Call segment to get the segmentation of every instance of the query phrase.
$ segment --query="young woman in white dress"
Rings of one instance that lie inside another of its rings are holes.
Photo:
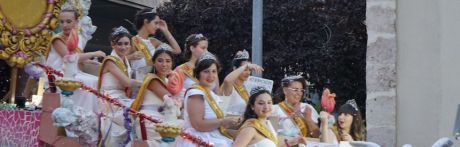
[[[100,69],[98,85],[98,91],[117,99],[122,104],[129,107],[133,101],[129,96],[129,89],[135,87],[139,87],[142,82],[130,78],[130,68],[128,60],[126,58],[126,54],[131,46],[130,35],[128,31],[123,27],[119,27],[111,33],[110,42],[114,51],[111,55],[106,57],[102,63]],[[125,121],[124,123],[123,109],[119,107],[115,106],[108,102],[102,101],[101,107],[104,115],[101,119],[100,127],[101,135],[100,145],[111,146],[122,146],[125,142],[128,136],[127,131],[124,127]]]
[[[139,80],[143,80],[144,76],[152,70],[152,57],[156,49],[160,47],[169,49],[174,54],[180,54],[181,52],[180,47],[174,37],[169,30],[166,22],[159,17],[154,9],[147,8],[139,11],[135,16],[135,26],[138,33],[137,35],[132,37],[132,43],[133,47],[128,56],[127,57],[130,61],[136,77],[135,78]],[[161,31],[167,40],[168,44],[164,43],[157,39],[149,36],[156,34],[157,30]]]
[[[59,71],[63,70],[64,61],[64,57],[68,55],[72,52],[78,53],[78,62],[81,63],[85,62],[91,58],[96,57],[105,57],[105,53],[101,51],[83,53],[84,46],[82,45],[87,43],[83,43],[84,39],[79,39],[77,48],[71,49],[67,48],[67,42],[70,35],[72,31],[76,31],[78,26],[78,21],[79,15],[77,10],[71,9],[65,9],[60,12],[59,18],[59,25],[63,32],[57,34],[53,37],[51,41],[51,45],[46,56],[46,64],[51,67]],[[80,89],[76,89],[72,97],[75,105],[79,106],[85,109],[90,111],[97,112],[97,97],[90,93]],[[85,73],[78,69],[78,71],[74,78],[79,81],[80,81],[89,86],[96,88],[98,78],[96,76]],[[45,84],[45,88],[48,88],[48,84]],[[48,79],[46,79],[46,83],[48,83]]]
[[[235,115],[241,115],[244,113],[247,103],[249,99],[249,94],[245,86],[244,87],[244,82],[247,80],[251,73],[253,71],[259,74],[263,71],[263,68],[257,65],[250,62],[249,53],[245,50],[241,51],[238,51],[235,56],[232,62],[233,64],[233,71],[226,76],[221,87],[221,95],[227,98],[228,107],[226,111],[234,114]]]
[[[239,117],[225,117],[223,112],[220,107],[222,100],[211,90],[218,77],[219,64],[213,55],[206,51],[198,60],[193,71],[196,79],[198,79],[198,83],[191,86],[192,87],[186,91],[184,104],[185,106],[184,111],[185,131],[204,140],[208,141],[216,146],[231,146],[232,142],[232,138],[226,128],[237,125],[239,120]],[[182,139],[178,139],[177,146],[184,146],[195,147],[196,145],[189,141]]]
[[[170,80],[175,80],[167,78],[172,74],[173,59],[173,55],[171,51],[163,49],[155,50],[155,53],[152,58],[154,67],[153,73],[147,74],[139,91],[135,100],[131,106],[131,108],[135,110],[157,119],[165,120],[165,123],[177,123],[177,118],[180,113],[172,114],[167,114],[167,111],[165,107],[165,101],[166,103],[165,95],[167,95],[166,99],[167,98],[172,98],[172,92],[168,88]],[[149,146],[159,146],[161,137],[159,133],[155,131],[155,124],[147,121],[142,122],[136,121],[136,130],[137,138],[144,140],[146,140]],[[178,109],[181,106],[177,106]],[[177,109],[178,113],[180,111]]]
[[[240,128],[234,142],[232,146],[235,147],[241,147],[245,146],[254,147],[277,147],[280,142],[278,141],[277,134],[271,123],[267,118],[271,115],[273,103],[272,98],[270,92],[260,87],[257,87],[250,91],[252,92],[245,110],[243,124]]]
[[[184,55],[187,60],[188,58],[188,61],[176,67],[175,71],[179,73],[184,77],[183,88],[180,94],[178,95],[183,96],[184,96],[186,90],[197,81],[197,80],[193,74],[193,71],[195,67],[195,65],[199,57],[205,52],[207,52],[208,46],[208,39],[204,36],[201,34],[192,34],[187,37],[186,40],[184,51]]]

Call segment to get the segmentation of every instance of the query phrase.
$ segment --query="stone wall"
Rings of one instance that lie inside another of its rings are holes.
[[[396,146],[396,68],[397,46],[395,22],[396,18],[396,0],[367,0],[366,21],[368,35],[366,65],[366,77],[367,97],[366,101],[367,141],[369,141],[377,143],[384,147],[391,147]]]

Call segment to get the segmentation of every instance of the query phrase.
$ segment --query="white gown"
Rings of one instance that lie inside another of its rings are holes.
[[[188,113],[187,111],[184,111],[185,131],[195,136],[214,144],[214,146],[221,147],[226,147],[231,146],[231,145],[233,141],[230,139],[222,135],[217,128],[211,131],[207,132],[201,132],[194,129],[191,125]],[[204,100],[205,113],[204,114],[204,119],[216,119],[217,117],[212,108],[211,108],[206,100]],[[189,96],[196,95],[202,95],[205,99],[206,97],[203,91],[196,89],[191,89],[186,93],[185,102],[184,100],[185,105],[183,106],[185,106],[184,110],[187,110],[188,105],[187,102]],[[192,143],[189,141],[182,138],[177,139],[177,146],[184,147],[196,147],[197,145]],[[213,92],[212,91],[210,92],[215,101],[219,104],[222,102],[220,98]]]
[[[159,119],[164,120],[164,116],[157,110],[163,105],[163,101],[158,97],[151,91],[149,89],[145,89],[144,94],[143,104],[141,105],[139,113],[140,112],[146,114],[151,117]],[[153,123],[149,121],[144,121],[147,136],[147,140],[146,140],[149,146],[159,146],[160,144],[161,137],[159,133],[155,131],[156,126],[155,128],[154,123]],[[140,125],[138,118],[135,122],[136,130],[136,134],[138,138],[138,139],[142,139],[142,137]]]
[[[104,117],[101,118],[101,124],[100,128],[102,136],[103,141],[105,142],[105,146],[114,146],[116,147],[123,143],[126,139],[128,137],[126,129],[124,127],[124,122],[123,109],[119,107],[112,105],[104,101],[100,101],[103,103],[99,106],[104,110],[100,110],[104,113]],[[122,104],[129,107],[133,101],[133,99],[131,99],[126,96],[125,87],[121,83],[114,75],[109,72],[102,74],[101,81],[102,79],[101,88],[101,92],[107,94],[116,99]]]
[[[75,90],[72,98],[76,106],[79,106],[86,110],[90,110],[96,113],[98,110],[98,101],[97,97],[93,94],[85,91],[85,90],[84,90],[79,89]],[[46,63],[49,66],[59,71],[60,71],[64,70],[62,69],[64,64],[63,58],[57,53],[56,49],[52,46],[51,46]],[[74,78],[79,81],[83,82],[86,85],[91,87],[95,89],[97,88],[97,85],[98,77],[83,72],[79,69],[78,68],[78,72]],[[49,88],[48,81],[47,77],[46,79],[45,77],[45,89]],[[83,49],[85,48],[80,45],[83,45],[82,41],[79,40],[79,48]],[[58,77],[55,78],[58,79]]]
[[[246,102],[237,91],[233,85],[233,87],[231,95],[225,97],[228,99],[226,100],[228,104],[226,111],[227,112],[240,115],[243,115],[245,111],[246,107]]]
[[[295,137],[300,135],[301,134],[300,130],[297,126],[285,113],[279,105],[275,105],[273,106],[272,115],[278,116],[280,118],[279,123],[279,127],[277,131],[279,135],[285,136],[288,137]],[[301,113],[306,107],[310,107],[311,111],[312,109],[312,114],[311,116],[312,120],[316,123],[318,123],[318,120],[319,116],[317,111],[310,105],[305,103],[301,103]]]

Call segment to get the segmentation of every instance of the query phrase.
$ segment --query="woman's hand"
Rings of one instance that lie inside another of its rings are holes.
[[[311,108],[307,106],[307,107],[304,108],[303,114],[306,120],[307,119],[311,119],[312,118],[311,115],[312,117],[312,112]]]
[[[104,58],[106,55],[104,52],[100,51],[94,51],[96,52],[92,52],[93,57],[100,57]]]
[[[144,56],[142,52],[140,51],[136,51],[127,57],[129,58],[127,59],[132,60],[138,60],[143,58]]]
[[[347,133],[342,131],[342,133],[341,137],[342,141],[354,141],[350,134]]]
[[[321,123],[323,123],[327,124],[328,122],[329,113],[325,112],[326,111],[321,111],[320,114],[319,119],[320,117]]]
[[[264,70],[262,67],[256,64],[247,64],[247,66],[249,69],[250,70],[258,74],[261,74]]]
[[[158,29],[159,29],[164,32],[165,31],[169,31],[168,28],[166,21],[165,21],[161,19],[158,21],[157,20],[157,25]]]
[[[232,126],[238,125],[239,121],[240,118],[238,117],[226,117],[221,120],[222,121],[221,123],[223,127],[228,128]]]

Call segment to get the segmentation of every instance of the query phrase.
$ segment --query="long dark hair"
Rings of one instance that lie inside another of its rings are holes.
[[[170,50],[162,49],[161,50],[157,50],[155,51],[153,56],[151,60],[153,64],[154,62],[155,64],[155,61],[159,56],[160,55],[164,53],[165,53],[171,57],[172,66],[174,66],[174,58],[173,54]],[[155,67],[154,69],[153,67],[151,73],[156,73],[155,71]]]
[[[138,11],[135,16],[135,29],[137,30],[141,29],[144,24],[144,23],[145,18],[149,22],[155,19],[156,16],[158,16],[156,12],[155,13],[152,9],[148,8],[145,8],[145,9]]]
[[[349,133],[353,139],[353,140],[358,141],[363,141],[365,136],[364,135],[364,129],[362,117],[359,111],[355,109],[352,105],[345,103],[347,104],[344,104],[340,107],[338,112],[339,116],[343,113],[352,115],[353,118]],[[339,139],[342,134],[342,131],[344,129],[339,126],[341,125],[337,125],[338,131],[338,137]]]
[[[277,103],[281,102],[285,100],[285,95],[283,89],[284,88],[289,87],[291,84],[292,83],[296,81],[296,82],[300,82],[302,84],[302,88],[305,89],[307,85],[306,84],[305,79],[303,77],[299,76],[298,78],[285,78],[281,80],[281,85],[276,92],[275,99],[277,100],[276,104]]]
[[[188,36],[185,41],[186,42],[184,48],[185,52],[184,50],[184,55],[185,59],[189,60],[191,56],[190,46],[191,48],[191,46],[196,47],[199,43],[201,41],[207,41],[208,39],[201,34],[192,34]]]
[[[243,118],[242,124],[247,120],[253,118],[258,118],[258,117],[255,112],[252,108],[255,104],[256,99],[259,95],[266,94],[264,93],[271,95],[271,94],[268,90],[262,89],[263,90],[258,90],[258,91],[252,94],[251,95],[249,98],[248,103],[247,103]]]

